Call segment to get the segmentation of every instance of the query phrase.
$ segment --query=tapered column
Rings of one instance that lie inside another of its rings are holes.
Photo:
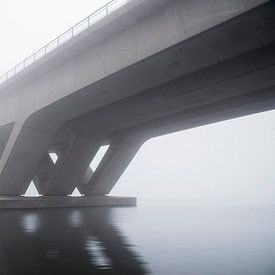
[[[104,156],[97,169],[96,169],[89,182],[86,184],[84,193],[87,195],[101,195],[108,194],[121,176],[144,142],[144,140],[134,136],[121,136],[115,138],[111,143],[109,148]]]
[[[39,194],[45,194],[46,190],[47,192],[47,187],[46,182],[50,174],[54,168],[54,163],[47,151],[39,166],[33,179],[34,184]]]
[[[7,144],[1,157],[0,166],[0,195],[19,195],[24,194],[28,186],[34,175],[38,165],[45,154],[53,136],[53,133],[49,131],[43,131],[34,127],[29,127],[24,124],[24,121],[15,123],[8,140]]]
[[[79,191],[81,194],[85,194],[85,188],[86,186],[89,182],[92,177],[94,172],[93,171],[91,167],[88,167],[85,173],[82,177],[82,178],[78,184],[77,187]]]
[[[44,184],[47,188],[43,195],[66,195],[71,194],[76,186],[80,183],[83,176],[87,170],[91,161],[96,153],[100,143],[96,140],[92,140],[78,137],[75,141],[74,144],[69,147],[58,159],[51,172],[48,178]]]
[[[9,124],[1,125],[0,128],[0,159],[5,149],[11,133],[14,126],[14,123],[7,123]]]

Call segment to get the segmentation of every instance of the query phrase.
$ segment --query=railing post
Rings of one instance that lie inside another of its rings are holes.
[[[39,56],[38,51],[32,55],[27,58],[18,65],[13,68],[5,74],[4,75],[0,77],[0,80],[9,79],[9,73],[13,72],[14,74],[18,74],[16,73],[24,69],[29,65],[30,65],[36,61]],[[70,28],[72,29],[69,29],[64,33],[51,42],[47,44],[39,51],[42,55],[43,51],[46,56],[49,46],[55,43],[57,43],[57,48],[60,44],[60,37],[64,35],[71,34],[71,38],[75,37],[74,36],[74,27]],[[116,1],[117,0],[112,0],[93,13],[89,16],[87,18],[88,28],[91,24],[91,19],[95,14],[101,12],[99,13],[104,12],[104,8],[107,16],[108,15],[112,12],[110,5]],[[131,0],[123,0],[123,4],[131,2]],[[20,69],[19,65],[23,67],[22,68],[21,70]],[[95,21],[97,21],[101,19],[101,18],[97,20]],[[80,32],[82,31],[81,29]]]

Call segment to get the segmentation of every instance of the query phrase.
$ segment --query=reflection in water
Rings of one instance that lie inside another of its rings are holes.
[[[275,223],[275,205],[236,205],[216,203],[210,204],[159,203],[155,202],[135,208],[98,208],[35,210],[0,210],[0,275],[57,275],[113,274],[124,274],[183,275],[275,275],[275,237],[274,233]]]
[[[31,234],[36,232],[38,229],[40,223],[39,218],[39,216],[35,213],[27,213],[22,216],[22,227],[24,232],[27,233]]]
[[[83,221],[82,212],[80,210],[76,210],[76,209],[72,211],[69,217],[69,220],[72,227],[79,228],[77,227],[81,228],[83,225]]]
[[[0,274],[29,274],[27,275],[36,274],[103,274],[147,274],[144,266],[141,260],[136,254],[128,243],[112,222],[110,217],[111,209],[107,208],[77,209],[63,209],[22,211],[18,210],[4,211],[0,211]]]
[[[111,259],[107,257],[104,251],[104,247],[101,241],[95,237],[89,237],[86,242],[86,248],[91,258],[91,262],[98,267],[104,269],[112,269],[112,264]]]

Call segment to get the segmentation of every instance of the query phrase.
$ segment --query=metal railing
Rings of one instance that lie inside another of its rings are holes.
[[[112,0],[100,8],[84,19],[82,20],[50,42],[30,56],[21,62],[11,69],[6,73],[0,77],[0,85],[35,62],[56,48],[77,35],[78,34],[89,27],[103,18],[132,0]]]

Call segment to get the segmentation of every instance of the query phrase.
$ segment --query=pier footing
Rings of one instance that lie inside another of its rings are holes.
[[[127,197],[105,196],[96,196],[83,196],[79,197],[63,196],[48,196],[34,197],[12,196],[0,196],[0,209],[17,209],[40,208],[54,208],[77,207],[82,207],[105,206],[136,206],[136,201],[137,201],[135,197]]]

